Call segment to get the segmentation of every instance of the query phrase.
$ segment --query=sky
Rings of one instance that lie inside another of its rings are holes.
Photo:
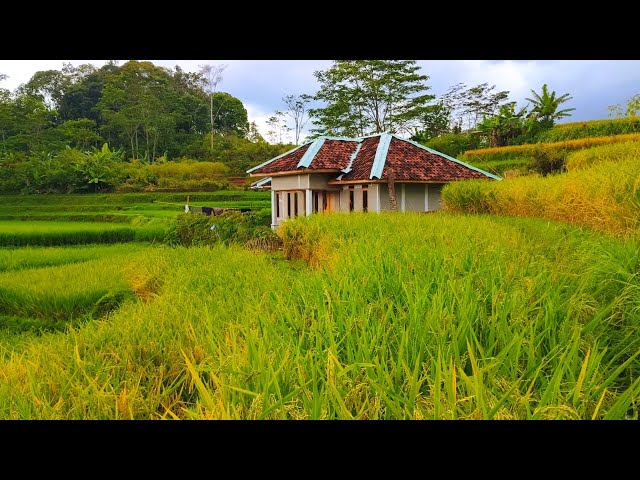
[[[568,93],[574,98],[562,106],[576,109],[565,121],[578,121],[608,118],[608,105],[623,104],[634,95],[640,93],[640,60],[417,60],[424,74],[429,76],[430,93],[438,96],[446,92],[450,86],[460,83],[472,86],[487,82],[498,90],[509,90],[511,100],[517,101],[519,107],[525,106],[533,88],[538,93],[544,83],[559,95]],[[217,90],[227,92],[241,100],[248,112],[249,120],[255,121],[264,136],[268,130],[266,120],[277,110],[283,110],[282,96],[289,94],[314,93],[318,90],[318,84],[312,72],[326,69],[332,64],[330,60],[149,60],[157,65],[172,68],[178,65],[185,71],[197,71],[200,64],[226,64],[223,79]],[[100,67],[106,60],[0,60],[0,72],[9,76],[7,80],[0,82],[0,87],[12,90],[28,80],[38,70],[61,69],[63,63],[69,62],[75,65],[90,63]]]

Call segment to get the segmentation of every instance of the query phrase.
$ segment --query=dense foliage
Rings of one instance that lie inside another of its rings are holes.
[[[249,124],[246,109],[240,100],[224,92],[207,92],[205,79],[202,74],[185,72],[177,66],[173,70],[157,66],[150,62],[130,61],[120,66],[111,61],[99,69],[87,64],[76,67],[66,63],[63,69],[36,72],[31,79],[13,92],[0,88],[0,161],[3,165],[27,162],[17,170],[39,170],[46,176],[71,174],[67,166],[81,161],[84,152],[101,148],[104,143],[124,161],[139,160],[143,163],[153,163],[161,159],[187,158],[224,163],[229,169],[228,174],[243,175],[247,168],[286,151],[290,147],[268,144],[258,133],[255,124]],[[0,192],[30,191],[97,191],[112,188],[119,182],[111,178],[124,175],[119,167],[96,175],[81,184],[78,179],[47,181],[42,185],[32,186],[31,181],[9,188],[0,185]]]

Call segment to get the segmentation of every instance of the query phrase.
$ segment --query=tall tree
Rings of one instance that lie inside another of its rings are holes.
[[[309,120],[307,108],[307,104],[313,99],[310,95],[305,94],[295,95],[291,94],[283,97],[282,99],[287,107],[285,114],[291,118],[293,122],[293,127],[292,129],[294,133],[295,144],[298,145],[302,130],[308,121]]]
[[[481,119],[495,115],[501,104],[508,99],[509,91],[501,91],[494,93],[495,85],[489,87],[488,83],[484,83],[470,88],[462,92],[462,105],[464,109],[464,113],[467,115],[468,123],[467,127],[470,129],[474,128]]]
[[[266,122],[271,129],[267,132],[267,135],[273,143],[283,144],[283,136],[287,134],[291,129],[287,125],[284,113],[280,111],[276,111]]]
[[[388,131],[396,133],[409,132],[417,125],[427,105],[435,96],[425,93],[431,88],[425,84],[429,77],[418,73],[420,69],[415,60],[336,60],[327,70],[313,72],[320,84],[320,89],[313,98],[326,104],[321,108],[312,109],[308,112],[314,117],[315,133],[325,133],[343,135],[378,133]]]
[[[225,92],[217,92],[212,97],[212,101],[213,109],[215,113],[214,118],[214,127],[215,131],[223,134],[228,133],[234,133],[242,138],[246,135],[248,128],[248,114],[243,104],[240,100]]]
[[[555,91],[549,92],[547,84],[543,84],[541,94],[536,93],[534,90],[530,90],[534,98],[525,98],[532,104],[532,108],[530,114],[539,121],[546,127],[554,126],[555,120],[569,116],[571,111],[575,110],[575,108],[571,108],[559,110],[560,105],[574,98],[567,93],[557,97]]]
[[[216,65],[212,64],[199,65],[200,70],[199,72],[202,76],[203,85],[206,91],[208,92],[210,101],[210,115],[211,137],[211,153],[213,150],[214,120],[214,113],[213,96],[216,92],[217,86],[223,79],[222,74],[229,65],[221,64]]]
[[[66,90],[70,84],[70,79],[66,77],[62,71],[56,70],[47,70],[45,71],[37,71],[26,84],[20,87],[20,91],[25,94],[39,97],[49,109],[57,109]]]

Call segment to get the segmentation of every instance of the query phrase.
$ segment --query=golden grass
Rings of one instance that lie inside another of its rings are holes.
[[[611,160],[593,164],[589,167],[547,177],[532,176],[516,177],[497,182],[456,182],[445,187],[442,193],[443,209],[454,212],[484,213],[528,217],[538,217],[587,226],[596,230],[620,236],[635,236],[640,234],[640,156],[620,161]]]
[[[509,156],[524,156],[533,154],[539,148],[550,151],[559,150],[575,150],[588,148],[594,146],[633,141],[640,141],[640,133],[632,133],[634,134],[616,135],[597,137],[593,137],[549,143],[530,144],[491,148],[471,150],[465,152],[462,157],[467,159],[475,156],[480,157],[490,156],[503,158]]]

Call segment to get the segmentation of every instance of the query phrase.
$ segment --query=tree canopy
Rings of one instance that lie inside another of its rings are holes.
[[[170,70],[147,61],[129,61],[120,66],[111,61],[100,68],[89,65],[74,66],[66,63],[62,69],[36,72],[29,81],[17,88],[14,93],[0,88],[0,152],[20,152],[27,154],[42,151],[55,153],[68,146],[83,149],[94,147],[99,148],[106,142],[111,148],[124,150],[124,158],[152,161],[164,155],[175,158],[197,151],[203,155],[202,159],[212,159],[213,146],[208,153],[200,150],[202,137],[211,138],[211,121],[213,117],[213,135],[234,135],[244,140],[249,132],[247,112],[240,100],[225,92],[211,92],[204,74],[185,72],[178,67]],[[253,132],[252,138],[261,138]]]
[[[397,133],[409,132],[427,109],[427,105],[435,96],[426,93],[430,88],[426,83],[429,77],[419,73],[420,68],[415,60],[337,60],[326,70],[313,73],[320,84],[320,90],[315,94],[314,99],[323,102],[324,106],[309,110],[315,127],[312,131],[319,134],[354,136],[379,133],[386,131]]]

